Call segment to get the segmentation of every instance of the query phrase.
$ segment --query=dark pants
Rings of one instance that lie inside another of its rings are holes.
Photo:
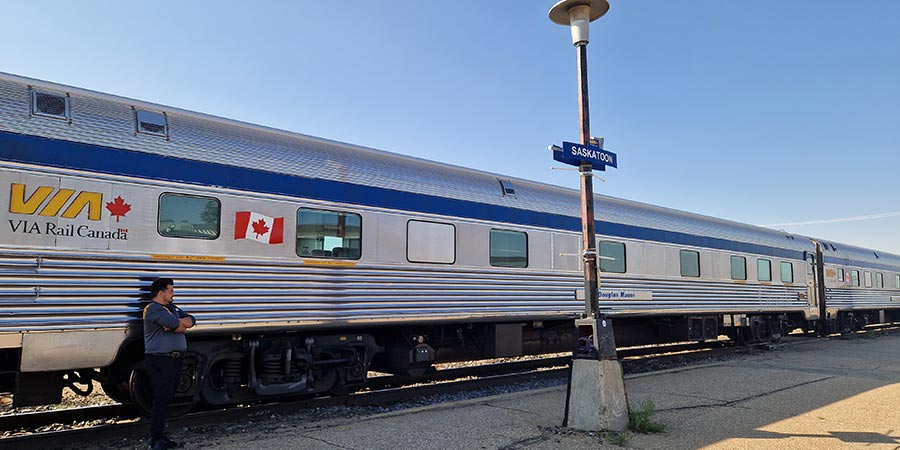
[[[153,394],[151,434],[151,440],[156,440],[162,437],[165,431],[165,424],[168,413],[168,407],[175,393],[183,361],[179,358],[174,358],[164,355],[145,354],[145,367],[151,382]]]

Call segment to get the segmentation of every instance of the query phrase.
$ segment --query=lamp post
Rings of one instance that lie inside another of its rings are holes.
[[[578,164],[581,180],[581,206],[584,274],[585,310],[587,318],[575,321],[578,339],[592,339],[595,351],[582,355],[576,350],[573,360],[563,425],[590,431],[606,430],[623,431],[628,427],[628,409],[621,367],[616,357],[615,343],[611,321],[600,314],[599,305],[598,253],[596,246],[596,235],[593,193],[593,167],[603,170],[606,166],[593,159],[574,162]],[[581,145],[591,151],[602,152],[602,144],[592,144],[590,130],[587,79],[587,50],[590,23],[606,14],[610,8],[607,0],[564,0],[554,4],[549,13],[550,20],[557,24],[570,26],[573,43],[577,52],[579,95],[579,114]],[[553,157],[572,164],[572,159]]]
[[[564,0],[554,5],[549,14],[551,21],[561,25],[570,25],[573,43],[577,52],[580,136],[582,145],[590,145],[590,130],[587,67],[587,45],[589,41],[589,23],[603,16],[610,9],[607,0]],[[581,210],[586,312],[590,317],[597,317],[599,313],[599,304],[598,255],[596,247],[596,231],[593,195],[593,175],[591,162],[581,161],[579,167],[581,182]]]

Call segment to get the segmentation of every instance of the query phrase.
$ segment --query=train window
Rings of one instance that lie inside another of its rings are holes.
[[[764,259],[758,259],[757,264],[758,280],[768,282],[772,281],[771,264],[770,260]]]
[[[70,117],[70,105],[68,95],[51,94],[46,92],[32,91],[32,115],[44,117],[68,120]]]
[[[900,274],[896,274],[898,275],[895,275],[895,287],[896,289],[900,289]]]
[[[838,270],[837,268],[837,279],[839,283],[844,283],[845,281],[845,275],[844,270],[843,268],[839,268]]]
[[[746,258],[739,256],[731,256],[731,278],[735,280],[747,280],[746,262]]]
[[[783,283],[793,283],[793,266],[791,262],[781,262],[780,266],[781,268],[781,279]]]
[[[490,229],[490,265],[500,267],[511,267],[522,268],[527,267],[528,263],[527,234],[523,232],[510,231],[495,229]]]
[[[407,259],[411,262],[450,264],[455,263],[455,226],[451,224],[410,220],[408,224],[407,237]]]
[[[301,257],[345,259],[355,260],[361,258],[361,216],[357,214],[333,211],[299,208],[297,218],[297,242],[296,253]]]
[[[879,288],[884,288],[883,273],[876,273],[875,275],[876,287]]]
[[[852,270],[851,273],[851,281],[852,285],[858,287],[860,286],[860,282],[859,271],[857,270]]]
[[[166,237],[200,239],[217,239],[220,233],[220,217],[221,205],[217,198],[168,193],[164,193],[159,197],[158,220],[158,233],[162,236]]]
[[[680,250],[680,262],[681,276],[690,277],[700,277],[700,263],[699,252],[687,250]]]
[[[872,287],[872,279],[871,272],[865,270],[864,275],[865,283],[865,287]]]
[[[626,253],[625,244],[620,242],[606,241],[599,242],[599,267],[601,272],[622,273],[626,273]]]

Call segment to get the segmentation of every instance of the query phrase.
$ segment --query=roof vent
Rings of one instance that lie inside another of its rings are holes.
[[[163,113],[140,110],[136,110],[136,127],[137,133],[164,137],[168,137],[167,116]]]
[[[69,99],[67,95],[62,95],[36,91],[32,91],[32,115],[44,117],[55,118],[69,120]]]
[[[510,180],[502,180],[498,179],[501,186],[503,196],[510,196],[515,197],[516,193],[514,186]]]

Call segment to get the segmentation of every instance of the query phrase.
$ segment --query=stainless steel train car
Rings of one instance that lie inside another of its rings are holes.
[[[351,391],[363,385],[370,370],[416,375],[426,372],[436,362],[572,350],[575,332],[572,320],[583,314],[579,193],[572,190],[390,153],[2,73],[0,88],[0,230],[0,391],[13,392],[15,406],[58,402],[64,386],[84,393],[95,379],[112,398],[144,407],[150,402],[142,362],[141,312],[152,280],[162,275],[176,279],[176,302],[199,320],[188,333],[189,351],[177,394],[182,405],[224,404],[271,396]],[[714,339],[723,333],[740,340],[770,339],[796,328],[838,331],[900,319],[900,256],[619,199],[597,196],[602,310],[615,319],[619,345]]]
[[[894,322],[900,319],[896,309],[900,304],[900,257],[890,253],[844,244],[818,240],[819,246],[824,255],[824,265],[819,284],[824,292],[819,295],[827,300],[823,302],[825,314],[833,321],[828,323],[828,331],[846,332],[852,330],[857,330],[869,324]]]

